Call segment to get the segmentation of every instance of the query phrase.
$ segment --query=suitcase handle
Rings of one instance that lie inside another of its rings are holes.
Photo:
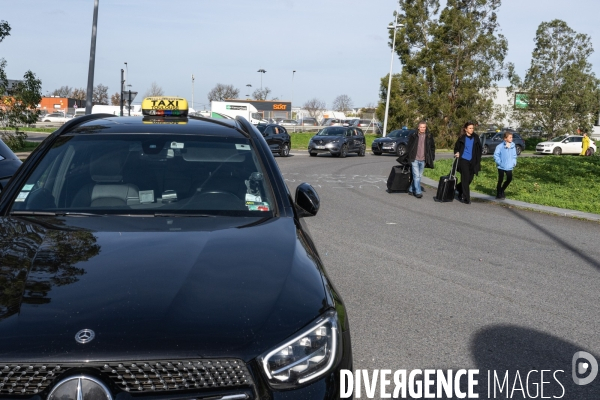
[[[458,163],[458,157],[455,157],[452,165],[449,177],[455,177]]]

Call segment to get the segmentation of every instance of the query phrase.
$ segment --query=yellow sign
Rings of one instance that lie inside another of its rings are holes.
[[[186,99],[178,97],[158,96],[153,97],[147,97],[142,102],[142,111],[143,115],[164,116],[186,116],[188,111],[188,104]]]
[[[273,106],[273,110],[285,110],[287,109],[287,105],[285,104],[274,104]]]

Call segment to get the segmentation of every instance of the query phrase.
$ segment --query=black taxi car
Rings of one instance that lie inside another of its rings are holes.
[[[329,126],[322,129],[314,136],[309,140],[308,149],[310,156],[316,156],[321,153],[331,154],[332,156],[345,158],[350,153],[356,153],[360,156],[364,156],[366,151],[366,143],[363,131],[359,128],[346,126]]]
[[[319,197],[309,184],[300,184],[293,200],[261,133],[244,119],[222,120],[186,116],[187,104],[183,98],[152,98],[143,100],[144,117],[117,117],[110,115],[88,115],[67,122],[40,145],[25,162],[0,196],[0,398],[31,400],[302,399],[338,399],[340,369],[352,369],[349,326],[343,302],[326,275],[318,253],[302,219],[319,211]]]

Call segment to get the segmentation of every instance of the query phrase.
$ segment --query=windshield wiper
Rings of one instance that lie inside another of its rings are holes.
[[[10,213],[10,215],[29,216],[105,216],[102,214],[89,213],[77,212],[61,212],[39,211],[14,211]]]
[[[154,213],[155,218],[156,217],[216,217],[216,215],[204,214],[184,213]]]

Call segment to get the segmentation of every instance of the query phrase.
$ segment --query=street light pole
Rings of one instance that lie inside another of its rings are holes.
[[[262,78],[263,74],[267,72],[267,71],[261,68],[261,70],[260,68],[257,72],[261,73],[261,93],[262,91]]]
[[[194,81],[195,81],[193,73],[192,74],[191,76],[192,80],[192,108],[194,108]]]
[[[121,80],[120,99],[120,116],[123,116],[124,98],[124,69],[121,69]]]
[[[94,5],[93,22],[91,43],[88,76],[87,88],[86,101],[86,109],[85,114],[87,115],[91,114],[92,107],[94,74],[95,60],[96,44],[97,28],[98,10],[99,0],[95,0]]]
[[[293,70],[292,81],[292,92],[290,108],[290,114],[289,118],[292,119],[293,101],[293,97],[294,81],[294,77],[296,70]]]
[[[398,13],[397,11],[395,22],[393,28],[394,29],[393,42],[391,56],[390,68],[388,85],[387,90],[387,95],[385,111],[384,119],[383,134],[384,138],[387,134],[387,127],[389,107],[390,95],[391,91],[392,75],[393,62],[394,58],[395,44],[397,29],[399,26],[401,27],[405,25],[398,24]],[[388,26],[388,30],[392,28],[392,26]]]

